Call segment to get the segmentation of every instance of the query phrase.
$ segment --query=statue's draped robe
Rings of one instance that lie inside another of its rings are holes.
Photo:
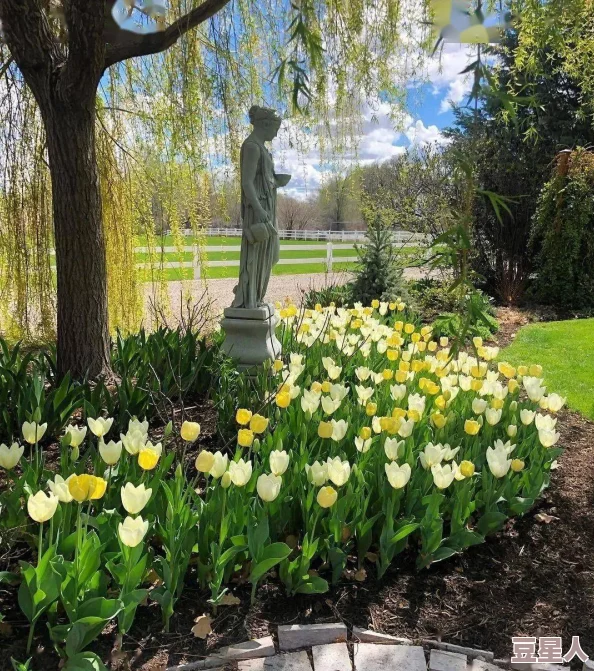
[[[241,212],[243,227],[241,246],[239,280],[234,290],[235,296],[231,307],[242,308],[254,308],[262,305],[267,288],[272,268],[278,262],[280,250],[278,235],[271,235],[267,240],[250,244],[245,232],[255,221],[253,208],[246,199],[242,187],[241,202]],[[277,230],[276,213],[276,181],[272,156],[265,146],[252,137],[247,137],[242,146],[240,156],[240,166],[243,166],[243,157],[246,144],[250,143],[256,145],[259,150],[258,165],[254,182],[255,189],[262,207],[266,212],[273,227]]]

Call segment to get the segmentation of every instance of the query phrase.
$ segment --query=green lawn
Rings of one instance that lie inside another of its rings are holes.
[[[512,344],[500,353],[499,359],[508,361],[514,365],[538,363],[543,366],[545,383],[549,392],[555,392],[567,397],[567,405],[594,420],[594,319],[585,319],[526,325],[520,330]]]
[[[206,236],[202,239],[206,241],[206,245],[210,246],[223,245],[236,245],[240,244],[241,238],[236,236],[235,237],[219,236]],[[326,241],[300,240],[281,240],[281,244],[285,245],[301,245],[306,244],[325,246]],[[155,244],[161,246],[171,246],[175,244],[173,236],[168,235],[155,238]],[[183,246],[191,246],[194,242],[194,236],[182,236]],[[137,246],[146,246],[146,236],[137,236]]]
[[[309,263],[307,264],[288,264],[278,265],[273,268],[272,275],[301,274],[324,273],[326,269],[325,263]],[[206,269],[205,276],[209,279],[232,278],[238,277],[239,271],[239,266],[234,267],[211,267]],[[191,268],[185,269],[172,268],[163,270],[166,281],[175,281],[192,279],[193,275],[193,271]],[[345,263],[333,263],[333,272],[339,272],[353,269],[356,264],[347,262]],[[149,271],[145,271],[140,277],[145,281],[150,281],[151,277]]]

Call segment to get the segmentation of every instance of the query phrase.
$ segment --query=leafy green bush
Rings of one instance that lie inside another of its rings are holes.
[[[536,251],[535,264],[536,277],[531,288],[532,296],[541,302],[565,307],[586,308],[594,306],[594,153],[580,148],[572,152],[563,152],[559,155],[553,177],[543,188],[535,215],[531,241]]]
[[[318,289],[310,289],[304,292],[302,300],[303,306],[312,310],[317,304],[322,305],[329,305],[333,304],[338,307],[345,307],[352,302],[352,288],[350,283],[343,284],[334,284]]]
[[[113,345],[111,358],[112,368],[118,379],[107,384],[104,380],[75,382],[67,376],[58,382],[55,373],[55,352],[50,348],[24,354],[19,343],[11,348],[6,341],[0,339],[0,441],[9,441],[20,434],[23,422],[32,420],[36,412],[48,425],[46,432],[48,438],[58,436],[71,416],[78,410],[82,410],[82,419],[98,416],[102,410],[114,417],[117,428],[123,430],[132,416],[151,418],[159,416],[164,424],[173,404],[204,394],[212,387],[213,376],[218,372],[222,356],[216,343],[207,343],[206,339],[190,330],[163,328],[149,335],[143,330],[136,334],[125,336],[118,335]]]

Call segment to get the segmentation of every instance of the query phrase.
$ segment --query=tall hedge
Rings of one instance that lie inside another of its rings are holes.
[[[594,152],[581,148],[574,150],[561,152],[557,157],[552,177],[543,187],[534,217],[531,241],[535,251],[535,277],[532,288],[534,297],[539,301],[563,307],[584,309],[594,307]]]

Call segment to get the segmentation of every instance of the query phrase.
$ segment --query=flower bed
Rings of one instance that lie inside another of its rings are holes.
[[[475,338],[475,353],[452,356],[446,339],[432,340],[430,328],[406,322],[406,305],[374,303],[370,308],[298,310],[294,305],[281,308],[279,333],[287,355],[261,374],[255,385],[266,392],[263,402],[245,386],[234,419],[238,431],[230,444],[213,453],[203,450],[196,455],[196,471],[184,472],[184,451],[193,449],[201,427],[188,421],[180,428],[183,451],[176,448],[171,424],[160,443],[149,442],[148,423],[133,419],[121,440],[110,440],[111,419],[88,419],[89,430],[70,427],[61,441],[59,474],[48,471],[39,442],[45,430],[42,417],[23,426],[23,439],[32,446],[28,459],[19,445],[0,447],[0,465],[9,471],[10,488],[1,498],[3,526],[15,528],[25,525],[24,498],[40,551],[37,563],[22,562],[20,576],[4,576],[6,580],[20,581],[19,604],[32,626],[44,618],[57,649],[73,670],[83,659],[102,664],[88,648],[111,619],[122,636],[130,629],[137,609],[148,599],[159,603],[167,628],[192,562],[199,584],[209,589],[213,607],[233,600],[226,587],[238,573],[252,584],[252,596],[274,568],[289,594],[322,593],[348,569],[362,577],[374,567],[378,578],[407,546],[417,551],[419,569],[452,556],[500,529],[509,517],[527,512],[545,489],[559,453],[554,415],[564,400],[545,391],[539,366],[513,368],[504,362],[494,363],[498,351]],[[203,634],[207,623],[199,621],[196,633]]]

